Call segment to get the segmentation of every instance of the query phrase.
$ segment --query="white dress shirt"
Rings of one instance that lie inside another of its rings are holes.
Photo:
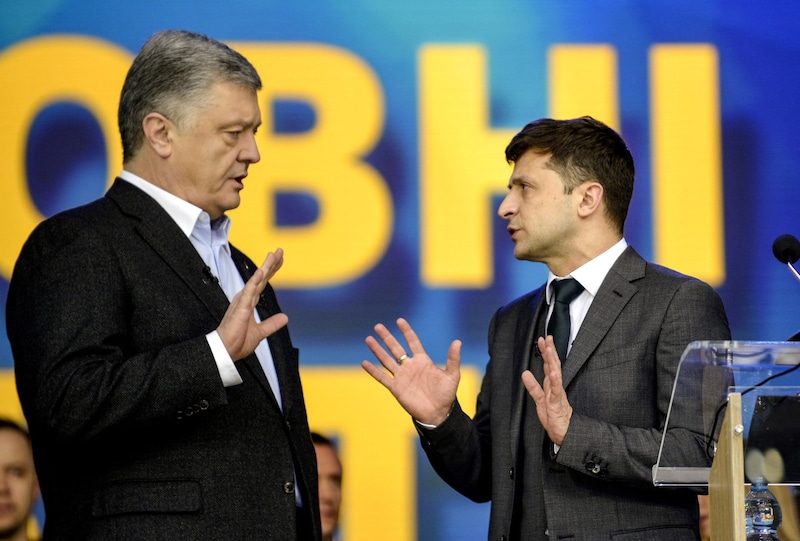
[[[627,247],[627,242],[623,238],[606,251],[579,267],[565,277],[559,277],[550,272],[548,274],[546,293],[546,301],[548,305],[547,323],[553,311],[553,301],[554,289],[552,285],[553,281],[572,277],[582,285],[585,290],[571,302],[569,307],[570,315],[570,335],[568,340],[567,353],[568,353],[583,321],[601,285],[611,268]]]
[[[211,236],[221,232],[225,238],[224,246],[229,264],[235,267],[230,256],[230,249],[227,243],[227,234],[231,223],[227,217],[219,224],[222,229],[212,233],[210,216],[200,208],[164,190],[124,169],[120,174],[120,178],[132,184],[150,196],[165,210],[191,242],[212,273],[219,279],[218,262],[219,256],[213,253],[210,246]],[[213,355],[224,386],[228,387],[241,384],[243,380],[220,338],[218,332],[215,330],[205,335]],[[266,374],[278,404],[281,405],[281,397],[273,360],[267,340],[261,340],[255,352]],[[230,300],[245,285],[241,275],[237,271],[226,273],[232,280],[238,280],[237,284],[223,289]],[[255,318],[260,320],[256,311]]]

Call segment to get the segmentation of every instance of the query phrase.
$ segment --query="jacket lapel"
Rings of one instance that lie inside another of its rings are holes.
[[[216,321],[221,321],[230,303],[227,297],[189,240],[163,208],[149,196],[128,182],[117,179],[106,195],[116,203],[125,214],[138,220],[137,230],[145,242],[162,258],[165,263],[194,293]],[[279,407],[265,374],[255,354],[237,362],[237,366],[244,366],[259,383],[267,394],[275,407]],[[239,252],[232,247],[235,265],[246,282],[255,270],[250,262]],[[263,295],[258,308],[262,319],[277,312],[277,307],[270,313]],[[279,356],[271,341],[270,343],[278,373],[279,381],[284,381],[285,377],[277,360]]]
[[[643,277],[646,263],[632,248],[628,247],[614,264],[607,275],[590,307],[574,341],[562,374],[564,388],[566,388],[607,334],[623,309],[639,289],[633,282]]]
[[[285,366],[280,360],[290,358],[283,349],[283,342],[278,338],[285,329],[267,338],[277,375],[280,388],[286,389],[285,383],[288,379]],[[241,361],[266,392],[276,408],[280,409],[278,402],[261,365],[256,355],[252,354]],[[231,254],[234,262],[245,283],[251,278],[257,267],[240,251],[231,245]],[[262,321],[280,311],[276,301],[271,301],[267,294],[261,293],[256,309]],[[290,393],[281,392],[284,414],[286,413],[287,403],[286,398]]]
[[[105,195],[116,203],[122,212],[138,221],[136,228],[142,238],[151,248],[197,297],[215,319],[221,320],[229,304],[225,294],[210,274],[204,263],[192,244],[162,207],[149,196],[128,182],[117,179]]]
[[[544,288],[540,288],[530,298],[528,302],[524,304],[523,312],[517,320],[517,324],[513,339],[515,356],[513,360],[511,382],[512,397],[510,423],[510,440],[512,457],[516,457],[519,443],[525,401],[529,399],[527,390],[521,380],[521,373],[529,368],[538,381],[543,381],[543,368],[536,341],[543,327],[545,301]]]

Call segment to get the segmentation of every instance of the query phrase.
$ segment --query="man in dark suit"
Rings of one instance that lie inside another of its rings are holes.
[[[623,227],[633,190],[634,170],[632,155],[619,135],[599,121],[586,117],[563,121],[543,119],[528,124],[509,142],[505,158],[514,165],[507,195],[497,211],[507,222],[516,258],[545,263],[550,271],[547,284],[497,310],[489,330],[489,359],[473,419],[468,418],[455,398],[460,366],[460,340],[451,344],[444,370],[434,365],[411,326],[403,319],[397,321],[408,350],[380,323],[374,330],[385,346],[368,336],[367,345],[388,373],[364,360],[364,369],[387,387],[416,422],[424,450],[441,478],[474,501],[492,501],[488,538],[495,540],[698,540],[698,507],[695,493],[652,486],[651,468],[656,462],[675,377],[683,350],[693,339],[729,340],[729,324],[720,298],[706,283],[645,261],[623,239]],[[573,298],[563,301],[568,325],[560,345],[555,343],[548,322],[555,321],[557,283],[570,277],[578,283]],[[675,433],[676,444],[693,465],[708,466],[704,437],[690,431]]]
[[[148,40],[133,62],[122,89],[119,112],[125,169],[102,199],[45,220],[29,237],[17,262],[8,293],[7,320],[20,400],[29,425],[45,509],[45,540],[320,540],[316,466],[298,370],[298,359],[269,280],[283,263],[282,250],[269,254],[260,268],[227,242],[228,210],[238,207],[249,165],[260,159],[254,135],[261,121],[257,95],[262,81],[248,60],[218,41],[190,32],[164,31]]]

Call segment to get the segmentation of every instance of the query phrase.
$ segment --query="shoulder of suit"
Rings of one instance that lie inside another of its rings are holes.
[[[519,297],[500,307],[497,311],[498,316],[519,311],[527,311],[535,307],[543,296],[544,290],[546,284],[542,284],[540,287]]]

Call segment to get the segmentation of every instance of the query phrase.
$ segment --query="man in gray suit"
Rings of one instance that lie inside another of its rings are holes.
[[[434,365],[411,326],[401,318],[397,323],[407,346],[402,345],[383,324],[374,326],[378,338],[367,337],[367,345],[387,372],[364,360],[362,367],[387,388],[414,419],[425,451],[439,475],[462,494],[478,502],[492,501],[489,540],[698,540],[698,507],[695,493],[652,486],[651,468],[656,461],[680,357],[689,342],[700,339],[723,340],[731,337],[721,298],[704,282],[645,261],[624,241],[623,228],[633,191],[634,163],[627,146],[616,132],[592,118],[567,120],[540,119],[525,126],[508,145],[505,158],[515,166],[498,215],[507,220],[516,258],[545,263],[550,271],[546,284],[496,311],[489,330],[489,360],[472,420],[463,412],[456,398],[460,366],[460,340],[451,344],[444,369]],[[573,297],[563,302],[567,324],[562,345],[555,343],[548,322],[554,319],[557,282],[577,284]],[[697,466],[708,466],[704,438],[685,430],[674,435],[677,447]]]
[[[278,248],[259,267],[228,243],[229,210],[238,207],[249,165],[260,159],[254,134],[262,121],[257,96],[262,81],[246,58],[216,40],[190,32],[164,31],[148,40],[133,62],[122,89],[119,111],[124,170],[102,199],[44,220],[29,237],[15,266],[8,295],[7,322],[21,404],[29,424],[45,509],[44,540],[320,540],[316,463],[299,377],[298,358],[269,280],[281,266],[284,254]]]

